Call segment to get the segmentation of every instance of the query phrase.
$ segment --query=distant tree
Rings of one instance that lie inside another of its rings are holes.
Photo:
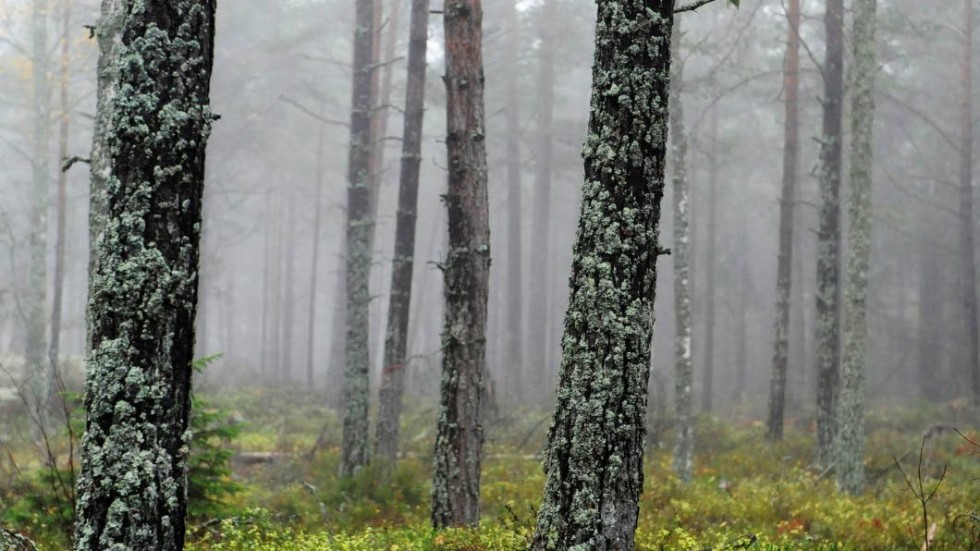
[[[783,167],[780,206],[779,235],[773,354],[766,438],[771,441],[782,440],[785,409],[787,372],[789,359],[790,308],[792,284],[793,253],[797,183],[799,171],[799,109],[800,25],[801,15],[800,0],[790,0],[786,14],[788,26],[783,79],[783,86],[785,94]]]
[[[100,85],[93,168],[101,213],[98,238],[91,253],[97,258],[89,292],[89,349],[86,394],[86,432],[82,442],[74,550],[134,549],[167,551],[183,549],[187,503],[188,425],[198,277],[205,148],[213,118],[208,99],[213,53],[215,2],[198,0],[128,1],[105,4],[96,29],[100,47]]]
[[[505,92],[507,196],[507,211],[506,290],[505,361],[510,374],[509,387],[516,403],[523,403],[523,399],[534,396],[534,392],[526,393],[524,387],[528,382],[522,346],[523,327],[522,242],[521,141],[521,127],[520,99],[517,78],[508,78]],[[515,68],[518,62],[517,53],[519,44],[517,39],[518,19],[516,0],[505,0],[508,36],[505,40],[505,66]],[[533,370],[541,369],[541,366],[529,366]]]
[[[369,455],[369,426],[368,411],[369,389],[369,282],[374,218],[373,220],[370,175],[372,148],[372,113],[374,106],[372,83],[374,52],[374,0],[358,0],[355,5],[355,13],[352,105],[348,170],[348,194],[346,240],[346,344],[343,400],[344,404],[341,473],[347,476],[367,463]]]
[[[840,336],[840,191],[842,164],[842,151],[843,51],[843,0],[826,0],[825,9],[826,52],[822,70],[824,85],[819,177],[820,197],[818,239],[816,310],[817,314],[815,345],[817,352],[817,461],[824,465],[831,460],[834,437],[834,417],[839,386]]]
[[[705,296],[704,374],[701,399],[701,408],[704,413],[711,413],[713,406],[713,392],[715,373],[715,331],[717,323],[716,306],[717,268],[717,248],[719,167],[718,158],[719,151],[718,132],[718,109],[716,104],[711,110],[711,120],[707,153],[708,173],[708,205],[707,214],[706,278],[707,282]]]
[[[682,96],[684,92],[684,69],[683,65],[681,21],[674,21],[672,50],[673,54],[671,86],[674,97],[669,106],[669,131],[672,142],[671,146],[673,201],[673,243],[671,256],[674,271],[675,359],[675,392],[676,423],[675,427],[676,439],[673,461],[673,469],[679,479],[686,482],[691,479],[693,463],[693,377],[692,354],[691,285],[689,261],[690,241],[689,213],[690,209],[690,193],[687,172],[688,140],[685,127]]]
[[[837,405],[834,456],[833,462],[839,488],[850,493],[859,493],[864,485],[864,462],[865,440],[864,415],[865,374],[867,367],[867,318],[868,284],[871,256],[873,155],[873,136],[875,111],[874,94],[875,75],[878,71],[875,39],[877,0],[855,0],[853,11],[853,28],[851,41],[853,50],[852,95],[850,112],[851,130],[848,254],[845,273],[843,316],[843,343],[840,393]]]
[[[405,372],[408,361],[407,354],[408,331],[415,249],[416,219],[420,171],[426,72],[426,52],[428,33],[429,0],[412,0],[409,38],[408,69],[398,206],[395,235],[395,245],[384,359],[379,401],[379,412],[374,453],[378,458],[389,463],[394,463],[398,452],[400,419],[405,382]]]
[[[964,0],[963,57],[961,71],[961,84],[963,88],[960,113],[961,133],[959,176],[959,253],[961,265],[961,302],[963,306],[966,335],[965,341],[968,353],[966,365],[974,405],[980,406],[980,335],[980,322],[978,318],[978,305],[975,248],[976,235],[973,173],[975,129],[973,100],[974,26],[974,0]]]
[[[585,181],[570,283],[570,296],[562,342],[563,356],[557,402],[546,449],[545,468],[547,479],[532,546],[535,551],[561,549],[632,550],[643,478],[642,464],[657,258],[660,253],[657,230],[664,187],[670,69],[670,42],[674,1],[602,0],[598,3],[591,114],[584,152]]]
[[[445,301],[445,313],[442,340],[442,379],[434,459],[432,523],[436,528],[476,524],[479,520],[480,474],[484,435],[481,415],[484,397],[486,330],[490,250],[482,43],[482,0],[451,0],[444,9],[447,109],[447,127],[448,187],[445,199],[448,211],[449,242],[447,257],[443,265]]]

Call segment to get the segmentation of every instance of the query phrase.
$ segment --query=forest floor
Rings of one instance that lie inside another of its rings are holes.
[[[205,398],[199,408],[208,418],[212,446],[195,467],[208,474],[193,492],[188,531],[190,550],[292,550],[505,551],[526,549],[544,482],[539,456],[547,431],[548,412],[515,412],[488,422],[482,493],[483,521],[478,529],[433,532],[428,525],[430,461],[435,412],[431,405],[409,407],[402,426],[403,457],[392,473],[371,465],[349,480],[337,477],[341,425],[334,412],[318,404],[323,400],[311,394],[298,398],[296,389],[236,390]],[[832,475],[812,466],[813,426],[805,417],[789,420],[785,441],[765,446],[762,424],[743,412],[731,411],[724,424],[712,416],[698,419],[694,480],[685,486],[671,474],[670,432],[663,435],[664,446],[650,446],[637,533],[637,549],[918,549],[929,539],[929,549],[980,550],[980,460],[977,448],[952,428],[977,442],[977,427],[968,425],[962,404],[873,409],[868,416],[867,491],[859,497],[838,494]],[[51,437],[57,469],[43,468],[45,452],[17,441],[19,432],[9,420],[0,422],[0,471],[0,526],[28,534],[45,550],[67,549],[71,514],[67,439]],[[918,496],[932,498],[923,506]],[[230,470],[220,468],[226,459]]]

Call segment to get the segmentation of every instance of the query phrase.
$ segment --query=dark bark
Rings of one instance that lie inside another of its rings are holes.
[[[383,461],[393,464],[397,457],[399,442],[399,427],[407,364],[407,343],[414,262],[416,225],[424,108],[429,0],[413,0],[411,6],[407,83],[397,217],[395,235],[395,245],[384,359],[380,391],[378,420],[375,447],[375,455]]]
[[[348,187],[346,257],[346,332],[344,387],[343,397],[344,403],[341,473],[347,477],[367,463],[369,451],[368,412],[369,384],[369,309],[370,303],[369,282],[374,219],[370,172],[372,153],[372,112],[375,105],[372,90],[372,81],[374,53],[374,0],[358,0],[355,7],[356,13],[354,40],[351,128],[348,167]]]
[[[199,0],[103,2],[103,12],[96,29],[101,49],[100,67],[107,69],[114,95],[100,89],[97,146],[102,145],[103,162],[92,168],[105,187],[99,190],[105,215],[93,253],[97,258],[89,295],[89,333],[91,337],[85,402],[87,430],[82,442],[74,549],[80,551],[111,549],[174,550],[183,549],[187,490],[188,422],[198,280],[199,252],[206,142],[213,119],[208,98],[213,52],[215,2]]]
[[[788,27],[783,82],[785,96],[783,169],[780,211],[775,320],[774,325],[774,347],[771,376],[766,438],[771,441],[782,440],[785,409],[787,376],[789,357],[790,304],[792,293],[792,278],[797,178],[799,173],[799,81],[800,47],[799,39],[800,25],[800,0],[789,0],[787,16]]]
[[[444,266],[445,314],[442,341],[443,356],[440,406],[434,460],[432,524],[437,528],[476,524],[479,520],[480,471],[484,436],[481,417],[484,397],[486,328],[490,250],[484,103],[484,79],[482,55],[482,0],[450,0],[444,8],[447,108],[447,157],[449,166],[448,187],[445,199],[448,211],[449,247]]]
[[[657,257],[660,253],[657,230],[664,187],[671,32],[673,1],[599,0],[589,133],[584,147],[585,181],[570,281],[570,295],[562,343],[563,357],[556,408],[548,439],[545,462],[547,480],[532,546],[534,550],[633,550],[639,499],[643,485],[643,458]]]
[[[528,373],[524,380],[540,394],[548,394],[552,367],[548,365],[548,352],[550,348],[548,336],[549,318],[549,291],[551,284],[549,265],[551,260],[550,243],[551,192],[553,163],[554,52],[553,33],[555,10],[555,0],[545,0],[542,8],[543,18],[539,25],[540,37],[537,94],[535,111],[537,126],[535,153],[534,191],[531,241],[528,330]]]
[[[819,212],[816,308],[817,415],[817,461],[824,465],[831,457],[834,438],[834,419],[839,383],[840,357],[840,310],[841,298],[840,279],[841,259],[840,242],[841,238],[840,193],[842,162],[843,36],[843,0],[826,0],[825,27],[827,43],[823,68],[824,85],[819,182],[821,202]]]

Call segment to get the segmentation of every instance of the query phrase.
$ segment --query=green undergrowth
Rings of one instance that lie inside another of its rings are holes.
[[[957,412],[909,408],[871,411],[866,465],[869,481],[865,494],[856,497],[838,494],[831,474],[812,465],[813,430],[807,419],[790,420],[787,440],[774,445],[763,445],[763,426],[744,415],[729,416],[725,423],[707,418],[698,420],[694,480],[685,486],[670,473],[670,433],[663,435],[665,447],[649,450],[637,532],[638,550],[774,549],[852,550],[921,549],[926,530],[932,530],[931,550],[980,550],[980,463],[974,447],[948,427],[935,429],[934,419],[956,419]],[[333,411],[323,406],[319,398],[290,389],[236,390],[206,397],[212,415],[219,411],[239,428],[220,439],[233,460],[226,481],[237,491],[221,494],[189,520],[188,549],[195,551],[297,551],[308,550],[493,551],[526,550],[545,479],[537,452],[542,449],[547,428],[546,412],[519,412],[488,422],[482,493],[483,520],[478,528],[435,532],[429,528],[429,483],[435,410],[427,403],[411,403],[402,423],[402,459],[392,471],[372,464],[346,480],[338,477],[340,423]],[[48,514],[30,507],[57,509],[57,502],[17,494],[23,487],[12,488],[0,482],[0,524],[21,530],[40,541],[42,549],[65,549],[67,543],[26,518]],[[918,491],[919,471],[926,494],[940,484],[928,506],[928,526],[923,526],[922,508],[908,484]],[[975,426],[957,426],[975,441]],[[919,459],[922,436],[928,432],[930,437]],[[895,466],[896,458],[909,479]]]

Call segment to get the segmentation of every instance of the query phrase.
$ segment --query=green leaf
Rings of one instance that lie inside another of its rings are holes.
[[[740,0],[729,0],[729,2],[737,8],[738,8],[740,4]]]

